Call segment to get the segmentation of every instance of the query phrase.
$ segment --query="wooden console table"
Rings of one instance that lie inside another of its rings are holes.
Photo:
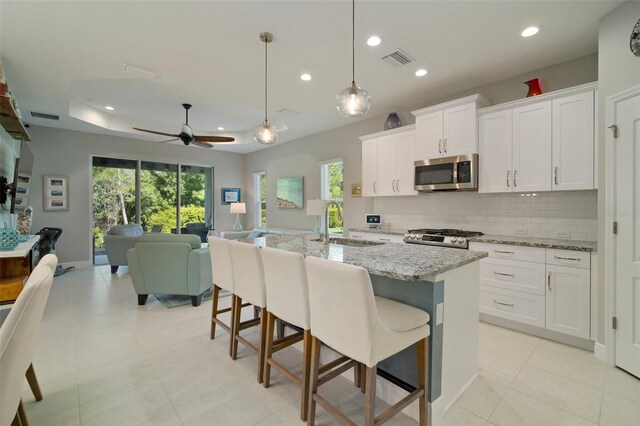
[[[31,236],[26,242],[20,243],[13,251],[0,251],[0,304],[12,303],[18,296],[22,290],[25,280],[30,274],[33,268],[34,258],[34,248],[39,240],[39,236]]]

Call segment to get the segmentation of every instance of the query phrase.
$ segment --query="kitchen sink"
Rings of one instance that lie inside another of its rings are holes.
[[[344,238],[334,237],[329,237],[329,243],[347,246],[359,247],[378,246],[386,243],[381,242],[364,240]],[[319,242],[324,242],[324,240],[320,238],[315,239],[310,240],[312,241]]]

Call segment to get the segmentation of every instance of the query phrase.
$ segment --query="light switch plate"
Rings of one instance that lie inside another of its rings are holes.
[[[569,231],[560,231],[556,232],[556,238],[561,239],[569,239],[571,234],[571,232]]]
[[[443,310],[444,308],[443,303],[438,303],[436,306],[436,325],[439,325],[443,323]]]
[[[526,228],[517,228],[515,231],[515,235],[518,236],[525,236],[529,235],[528,229]]]

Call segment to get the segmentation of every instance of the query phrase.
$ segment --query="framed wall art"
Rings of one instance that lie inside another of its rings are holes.
[[[49,211],[53,211],[68,210],[69,208],[68,204],[69,200],[68,187],[68,177],[60,176],[44,176],[44,210]]]
[[[351,184],[351,196],[354,197],[362,197],[362,185],[361,183]]]
[[[241,188],[221,188],[221,204],[226,205],[234,203],[241,202]]]
[[[278,208],[303,208],[304,200],[304,177],[290,177],[288,178],[281,178],[277,179],[277,190],[276,194],[277,198],[277,204]]]

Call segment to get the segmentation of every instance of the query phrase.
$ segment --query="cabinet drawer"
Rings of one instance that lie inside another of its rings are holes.
[[[495,258],[485,258],[480,261],[480,280],[481,284],[510,290],[519,291],[545,296],[545,265],[540,263],[526,262]]]
[[[540,327],[545,327],[545,296],[507,290],[481,285],[480,288],[480,312]]]
[[[469,249],[475,251],[484,251],[488,253],[490,258],[508,259],[528,262],[545,263],[545,248],[537,248],[507,245],[471,242]]]
[[[352,238],[373,241],[387,242],[404,243],[403,236],[398,235],[384,234],[373,233],[363,232],[350,232],[349,236]]]
[[[563,250],[546,249],[546,264],[551,265],[569,266],[590,269],[590,253],[586,252]]]

